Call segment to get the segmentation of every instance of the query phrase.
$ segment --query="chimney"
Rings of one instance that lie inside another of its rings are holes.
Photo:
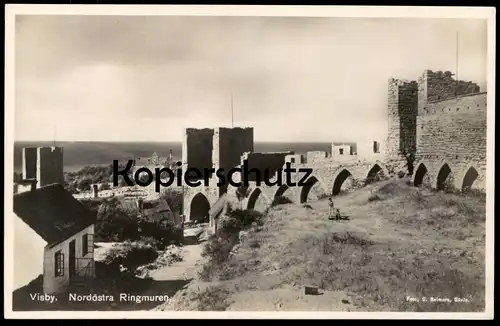
[[[98,198],[99,196],[99,191],[98,186],[97,184],[93,184],[92,186],[93,196],[94,198]]]

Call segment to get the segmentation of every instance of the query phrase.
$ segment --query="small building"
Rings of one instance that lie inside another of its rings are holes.
[[[71,283],[84,283],[95,276],[94,251],[93,239],[96,216],[75,198],[59,184],[53,184],[14,195],[15,230],[14,259],[14,278],[15,288],[22,287],[41,274],[43,275],[43,292],[49,294],[64,291]]]
[[[179,212],[175,212],[171,210],[170,206],[164,198],[156,198],[152,199],[140,198],[131,199],[127,198],[120,198],[121,205],[125,210],[134,211],[138,211],[138,217],[144,220],[151,222],[157,220],[167,221],[171,223],[176,227],[181,227],[182,221]]]

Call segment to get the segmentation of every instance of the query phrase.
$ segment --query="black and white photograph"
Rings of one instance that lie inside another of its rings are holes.
[[[495,8],[454,7],[149,6],[51,5],[6,5],[5,172],[5,309],[7,318],[157,318],[218,316],[245,318],[440,318],[493,319],[493,268]]]

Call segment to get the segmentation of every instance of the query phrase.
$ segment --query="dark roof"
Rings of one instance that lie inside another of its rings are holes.
[[[59,184],[53,184],[33,190],[21,193],[14,196],[14,213],[38,234],[50,245],[54,245],[63,241],[87,227],[95,223],[96,217],[93,213],[76,199]]]
[[[119,201],[121,205],[125,210],[130,210],[137,211],[139,215],[146,219],[150,220],[154,220],[158,218],[168,216],[174,220],[172,222],[176,224],[182,222],[177,217],[175,213],[171,209],[167,201],[163,198],[147,199],[142,198],[142,210],[138,210],[138,205],[137,201],[141,198],[130,199],[132,198],[124,198]]]

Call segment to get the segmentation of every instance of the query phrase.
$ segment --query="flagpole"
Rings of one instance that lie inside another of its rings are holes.
[[[459,34],[457,30],[456,37],[456,78],[457,82],[459,79],[458,75],[459,71],[458,72],[459,66],[458,67],[459,57]]]
[[[54,126],[53,144],[53,147],[56,147],[56,129]]]
[[[232,128],[234,128],[234,116],[233,101],[233,95],[231,91],[231,114]]]

